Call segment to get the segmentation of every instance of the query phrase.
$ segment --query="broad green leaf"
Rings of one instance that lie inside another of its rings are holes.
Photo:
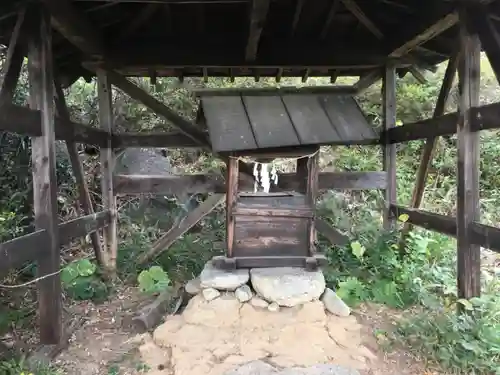
[[[78,273],[79,275],[84,277],[89,276],[91,276],[96,270],[96,265],[91,262],[87,259],[83,259],[76,262]]]
[[[79,274],[75,267],[71,267],[73,266],[71,265],[64,267],[61,272],[61,281],[64,285],[68,285],[76,279],[79,275]]]
[[[409,215],[407,214],[401,214],[398,218],[398,220],[404,223],[408,221],[409,217]]]
[[[159,266],[152,266],[148,271],[150,275],[152,278],[153,279],[157,281],[165,281],[169,280],[167,273]]]
[[[351,243],[351,247],[353,255],[360,259],[362,258],[364,253],[365,253],[365,247],[361,245],[358,241],[354,241],[356,242]]]

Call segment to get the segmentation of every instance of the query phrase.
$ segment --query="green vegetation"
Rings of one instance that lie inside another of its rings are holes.
[[[389,233],[381,230],[381,195],[379,191],[335,192],[324,193],[319,204],[320,215],[351,237],[351,243],[345,247],[332,246],[323,240],[320,245],[330,261],[325,273],[328,284],[353,307],[366,302],[374,302],[402,311],[403,316],[394,332],[374,332],[452,372],[468,374],[500,374],[500,293],[499,270],[485,261],[483,279],[483,297],[469,301],[459,300],[456,294],[456,244],[452,238],[418,229],[410,234],[404,249],[400,248],[400,227]],[[137,267],[135,259],[168,228],[181,208],[175,201],[158,202],[146,197],[119,200],[120,240],[118,259],[119,280],[134,280],[144,293],[156,293],[166,286],[184,282],[200,272],[206,261],[222,251],[213,245],[224,239],[224,208],[215,211],[153,262],[143,268]],[[30,138],[4,133],[0,138],[0,180],[2,187],[0,194],[0,242],[32,230],[30,151]],[[92,254],[89,244],[82,242],[63,252],[63,269],[61,275],[65,292],[70,299],[103,301],[113,289],[102,281],[94,261],[87,258]],[[436,155],[431,165],[423,208],[442,214],[454,214],[456,190],[456,137],[439,139]],[[481,214],[483,223],[499,226],[500,183],[498,131],[483,131],[481,135]],[[411,75],[398,80],[398,124],[431,117],[444,70],[442,65],[436,74],[427,73],[428,83],[421,86]],[[380,148],[374,147],[356,147],[323,147],[321,154],[321,166],[350,171],[381,170]],[[164,121],[117,90],[113,96],[116,123],[119,131],[147,131],[154,128],[169,129]],[[153,89],[146,79],[135,81],[159,99],[189,118],[195,118],[196,103],[185,88],[172,79],[159,79]],[[416,141],[398,146],[398,203],[409,204],[423,142]],[[95,83],[86,83],[81,79],[67,93],[69,106],[75,120],[96,125],[98,121]],[[63,147],[58,152],[59,209],[61,218],[68,220],[80,214],[73,204],[78,194]],[[216,169],[219,163],[206,153],[189,151],[167,150],[173,166],[181,173]],[[378,126],[381,119],[380,86],[375,86],[360,97],[359,102],[373,123]],[[31,305],[13,309],[0,309],[0,335],[13,323],[22,327],[34,310]],[[483,60],[483,69],[481,98],[482,104],[497,101],[500,91],[487,61]],[[98,157],[86,155],[84,160],[88,181],[96,204],[100,206],[98,166]],[[5,283],[21,282],[34,276],[34,266],[28,265],[24,269],[12,274]],[[206,84],[197,79],[186,80],[190,86],[230,86],[229,80],[215,79]],[[26,102],[27,86],[24,77],[16,95],[16,101],[21,104]],[[455,110],[457,89],[453,88],[447,111]],[[250,80],[237,80],[233,85],[246,86],[257,85]],[[11,294],[0,290],[0,297],[10,303]],[[329,84],[321,79],[310,79],[309,84]],[[465,308],[466,314],[456,315],[457,304]],[[297,85],[299,80],[287,79],[282,85]],[[263,80],[259,85],[273,85],[272,81]],[[399,227],[408,218],[399,217]],[[3,367],[8,362],[0,362],[0,375]],[[288,164],[284,163],[278,167],[285,170]]]

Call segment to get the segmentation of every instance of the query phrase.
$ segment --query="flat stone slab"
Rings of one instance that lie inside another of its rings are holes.
[[[259,360],[250,362],[238,368],[225,373],[223,375],[361,375],[358,371],[335,365],[331,365],[323,364],[310,367],[300,368],[294,367],[296,368],[285,369],[279,370],[265,362]]]
[[[221,270],[214,267],[211,262],[208,261],[200,275],[200,284],[201,288],[213,288],[219,290],[233,291],[245,284],[249,281],[249,273],[248,269],[226,270]]]
[[[250,271],[250,275],[252,285],[257,294],[268,302],[274,302],[281,306],[291,307],[319,299],[325,290],[326,286],[324,276],[321,271],[308,271],[302,268],[286,267],[278,268],[255,268]]]

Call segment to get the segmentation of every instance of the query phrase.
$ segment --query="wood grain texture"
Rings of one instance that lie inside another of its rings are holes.
[[[53,96],[52,47],[50,16],[40,5],[33,5],[30,9],[32,16],[30,27],[30,36],[28,44],[28,69],[30,85],[30,93],[29,102],[31,107],[40,111],[41,136],[32,138],[32,160],[35,224],[36,230],[45,230],[47,234],[47,253],[37,258],[38,263],[37,272],[39,277],[55,273],[60,269],[59,235],[58,224],[57,191],[55,144],[55,134]],[[40,340],[42,344],[58,344],[62,338],[62,294],[60,278],[57,274],[43,279],[38,284],[38,295],[40,330]]]
[[[208,119],[207,123],[209,131],[212,148],[218,152],[244,150],[254,149],[258,147],[244,106],[240,96],[232,96],[230,97],[207,97],[203,99],[202,104],[204,116]]]
[[[468,18],[469,10],[463,5],[460,9],[460,39],[463,53],[459,66],[460,91],[459,118],[457,130],[458,149],[457,156],[457,237],[458,297],[467,299],[481,295],[480,273],[480,247],[472,243],[470,229],[472,223],[479,220],[479,134],[473,131],[471,117],[471,108],[479,105],[480,67],[480,46],[479,37],[470,28],[470,22]]]
[[[48,232],[43,229],[37,231],[0,244],[0,274],[2,274],[8,270],[22,266],[24,262],[32,261],[41,257],[45,257],[49,255],[50,248],[47,245],[51,244],[48,238]]]

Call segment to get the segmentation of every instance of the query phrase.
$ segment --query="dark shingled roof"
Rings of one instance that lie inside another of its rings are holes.
[[[335,94],[327,95],[307,95],[274,95],[254,96],[250,95],[218,96],[203,96],[200,101],[214,151],[219,152],[245,151],[297,146],[369,144],[376,143],[379,137],[367,121],[355,100],[352,96]]]

